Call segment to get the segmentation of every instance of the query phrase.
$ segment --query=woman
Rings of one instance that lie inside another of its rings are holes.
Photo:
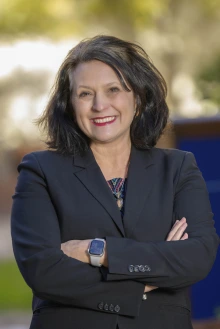
[[[219,241],[213,226],[212,214],[205,184],[192,153],[171,149],[154,148],[167,123],[168,113],[165,82],[142,48],[137,45],[109,36],[98,36],[81,42],[70,51],[60,69],[52,96],[46,109],[39,122],[47,132],[49,150],[31,153],[25,156],[18,168],[20,174],[13,199],[12,220],[12,236],[15,257],[24,279],[33,291],[33,316],[30,329],[61,328],[65,329],[106,328],[188,329],[192,327],[190,317],[190,304],[187,287],[207,276],[213,264]]]

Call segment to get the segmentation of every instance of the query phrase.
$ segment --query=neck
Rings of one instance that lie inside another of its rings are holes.
[[[120,170],[126,169],[127,165],[128,165],[131,149],[131,142],[130,137],[129,139],[120,141],[116,141],[112,143],[108,143],[104,144],[96,143],[93,142],[90,146],[96,160],[100,167],[105,168],[109,168],[110,171]]]

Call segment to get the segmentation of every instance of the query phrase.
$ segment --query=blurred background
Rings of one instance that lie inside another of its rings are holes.
[[[34,120],[41,114],[45,107],[57,71],[68,51],[82,39],[99,34],[109,34],[140,44],[147,52],[156,66],[164,76],[168,86],[168,95],[167,100],[170,108],[173,127],[159,140],[158,147],[173,147],[193,152],[207,184],[215,218],[217,231],[220,235],[220,226],[219,222],[220,210],[219,200],[220,194],[220,37],[220,0],[56,0],[0,0],[0,173],[0,329],[27,329],[31,319],[31,290],[25,285],[13,258],[10,233],[10,219],[11,199],[17,179],[17,166],[25,153],[45,148],[42,135],[34,124]],[[195,329],[220,328],[220,257],[219,252],[215,265],[208,277],[191,289],[192,311]]]

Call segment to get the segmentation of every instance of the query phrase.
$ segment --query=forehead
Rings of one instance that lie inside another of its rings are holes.
[[[112,82],[120,82],[118,77],[114,70],[108,65],[100,61],[96,60],[91,60],[93,61],[82,63],[80,63],[75,69],[72,74],[72,79],[73,83],[76,87],[82,84],[84,84],[89,85],[87,84],[101,83],[105,84]]]

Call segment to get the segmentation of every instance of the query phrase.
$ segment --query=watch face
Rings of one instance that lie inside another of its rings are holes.
[[[104,241],[96,240],[92,240],[91,245],[90,243],[89,253],[92,255],[102,255],[104,248]]]

